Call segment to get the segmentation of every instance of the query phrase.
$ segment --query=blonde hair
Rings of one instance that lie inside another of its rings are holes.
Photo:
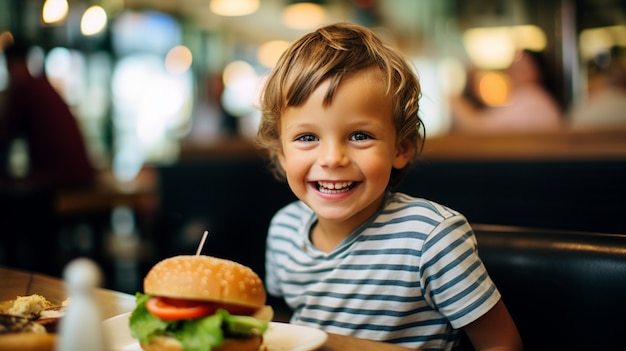
[[[413,148],[413,158],[402,170],[393,170],[389,186],[396,186],[418,157],[423,141],[423,125],[418,113],[421,93],[419,81],[414,71],[400,52],[384,43],[372,30],[355,24],[341,23],[324,27],[304,36],[292,44],[282,56],[268,78],[263,91],[260,108],[262,115],[256,139],[258,146],[268,150],[273,169],[279,179],[284,179],[285,174],[278,161],[278,154],[281,148],[280,135],[280,118],[286,108],[303,104],[312,93],[322,82],[329,80],[330,84],[323,103],[329,106],[342,80],[349,76],[373,67],[377,67],[386,78],[388,94],[392,93],[394,122],[396,130],[398,146]]]

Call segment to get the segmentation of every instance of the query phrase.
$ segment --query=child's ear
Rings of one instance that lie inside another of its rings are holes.
[[[396,153],[394,157],[393,168],[398,169],[403,169],[409,162],[413,156],[413,154],[415,151],[413,147],[411,147],[411,142],[406,141],[399,144],[396,149]]]

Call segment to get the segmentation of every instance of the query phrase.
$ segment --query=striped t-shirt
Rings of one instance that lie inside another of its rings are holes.
[[[456,330],[474,321],[492,308],[500,298],[500,294],[487,273],[477,254],[475,235],[465,217],[459,213],[436,203],[399,193],[388,195],[382,208],[328,254],[311,245],[309,234],[318,217],[303,203],[298,200],[281,209],[272,219],[267,240],[266,265],[266,287],[269,294],[283,297],[294,312],[291,323],[320,328],[329,332],[394,343],[423,350],[451,350],[456,339]]]

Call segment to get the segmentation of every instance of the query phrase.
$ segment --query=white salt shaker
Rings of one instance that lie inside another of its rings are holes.
[[[56,347],[56,351],[108,351],[102,327],[102,317],[99,305],[94,296],[94,289],[101,284],[102,276],[100,269],[92,260],[85,258],[79,258],[70,262],[65,268],[63,274],[69,290],[70,301],[64,316],[60,321],[59,330],[59,335]]]

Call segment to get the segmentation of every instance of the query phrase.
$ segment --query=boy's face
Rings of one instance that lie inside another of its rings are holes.
[[[344,225],[351,231],[376,212],[381,203],[388,184],[392,168],[403,168],[409,161],[411,148],[398,148],[392,113],[392,97],[386,94],[386,86],[378,70],[369,69],[346,79],[340,85],[331,105],[323,106],[323,100],[329,85],[328,81],[321,84],[301,106],[287,108],[281,117],[280,130],[282,150],[279,154],[279,159],[286,174],[289,185],[296,196],[315,211],[320,221],[330,221]]]

